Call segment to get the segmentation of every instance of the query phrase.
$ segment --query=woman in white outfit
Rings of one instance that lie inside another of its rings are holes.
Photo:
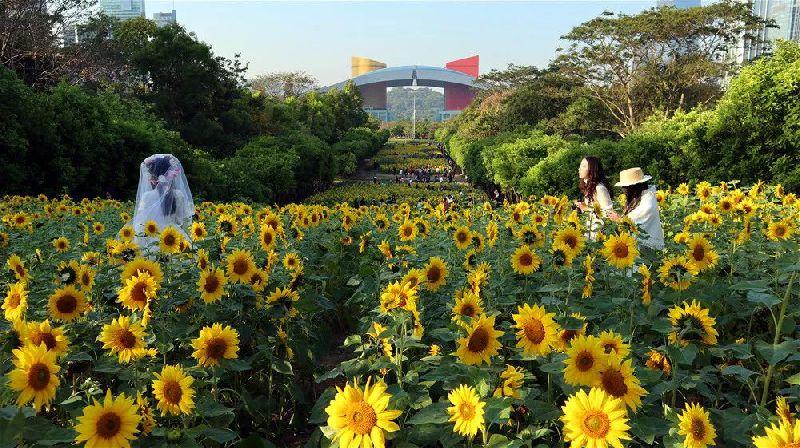
[[[135,241],[144,252],[153,252],[158,250],[158,238],[145,236],[144,228],[147,222],[152,221],[157,224],[159,231],[163,231],[167,226],[174,226],[189,242],[188,233],[195,210],[192,196],[185,173],[179,160],[170,154],[155,154],[145,159],[140,165],[140,178],[137,193],[135,213],[132,222],[132,226],[136,234]]]
[[[620,181],[614,185],[622,188],[626,198],[624,213],[633,223],[637,225],[640,231],[637,237],[640,244],[651,249],[660,250],[664,248],[664,236],[656,194],[655,186],[650,186],[649,182],[653,177],[644,174],[641,168],[635,167],[620,172]]]
[[[605,175],[601,162],[597,157],[591,156],[587,156],[581,162],[578,169],[579,181],[579,188],[583,196],[583,201],[579,201],[575,204],[578,209],[587,214],[586,224],[588,237],[594,239],[598,231],[602,225],[602,219],[613,211],[613,206],[610,188]]]

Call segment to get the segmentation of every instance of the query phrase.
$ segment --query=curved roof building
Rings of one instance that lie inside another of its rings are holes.
[[[443,67],[439,67],[415,65],[394,67],[387,67],[383,63],[366,58],[352,57],[352,78],[322,89],[341,88],[346,82],[351,81],[358,87],[362,95],[364,109],[384,121],[388,120],[386,94],[387,87],[412,86],[419,86],[443,88],[445,97],[445,109],[442,113],[445,118],[455,115],[466,107],[474,97],[473,88],[479,73],[479,55],[449,62]]]

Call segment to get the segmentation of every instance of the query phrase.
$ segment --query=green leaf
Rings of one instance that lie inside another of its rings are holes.
[[[756,303],[761,304],[767,307],[771,307],[779,303],[780,303],[781,299],[771,293],[749,290],[747,294],[747,299],[752,302]]]
[[[441,424],[446,423],[449,419],[449,415],[447,411],[448,403],[440,402],[431,405],[421,410],[412,416],[406,423],[411,425],[434,424]]]
[[[233,440],[237,437],[237,434],[229,429],[221,428],[206,428],[202,433],[202,435],[212,440],[222,444],[226,443]]]
[[[643,416],[632,419],[631,432],[647,445],[652,445],[655,439],[668,433],[670,427],[668,422],[663,418],[647,416]]]
[[[485,410],[485,416],[487,425],[498,423],[506,423],[510,417],[511,405],[511,399],[503,397],[491,397],[487,399]]]
[[[225,360],[222,364],[223,367],[229,370],[240,372],[249,370],[252,368],[249,362],[243,359],[237,359],[233,359]]]
[[[197,402],[196,411],[201,417],[219,417],[228,414],[233,415],[232,409],[226,407],[213,399],[209,396],[206,396]]]
[[[315,425],[321,425],[325,423],[327,419],[327,414],[325,409],[336,394],[336,390],[332,388],[327,388],[322,394],[313,406],[309,419],[309,423]]]
[[[272,364],[272,369],[279,373],[287,375],[292,375],[293,373],[291,364],[288,361],[280,359],[282,360],[274,360]]]
[[[672,331],[673,328],[671,323],[668,319],[664,318],[658,318],[660,319],[655,319],[651,327],[655,331],[662,334],[667,334]]]
[[[757,373],[744,367],[740,365],[731,365],[733,366],[728,366],[723,369],[722,372],[723,375],[734,375],[740,378],[742,381],[747,382],[751,376],[756,375]]]
[[[771,365],[775,365],[784,360],[797,349],[797,342],[794,340],[788,340],[779,344],[773,345],[762,341],[756,342],[756,350],[762,357],[765,360]]]
[[[786,379],[787,383],[791,384],[792,385],[800,385],[800,373],[798,373]]]
[[[492,434],[485,446],[487,448],[518,448],[523,446],[524,442],[520,440],[509,440],[506,436],[499,434]]]

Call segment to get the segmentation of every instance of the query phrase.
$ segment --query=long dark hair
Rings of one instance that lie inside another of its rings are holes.
[[[601,184],[605,186],[612,196],[612,190],[609,183],[607,181],[605,173],[599,158],[594,156],[587,156],[583,159],[587,161],[588,170],[586,179],[579,179],[579,188],[583,195],[589,202],[593,201],[595,197],[596,187]]]
[[[629,186],[623,187],[623,192],[626,197],[626,203],[624,211],[624,214],[627,214],[638,206],[640,202],[642,193],[649,188],[649,182],[642,182]]]
[[[164,216],[168,216],[174,214],[176,210],[176,201],[174,195],[173,189],[168,186],[163,186],[159,183],[155,188],[159,188],[159,194],[163,196],[162,211]],[[170,169],[170,162],[168,157],[159,157],[152,161],[147,165],[151,176],[155,179],[164,174]],[[170,188],[166,191],[162,191],[166,188]]]

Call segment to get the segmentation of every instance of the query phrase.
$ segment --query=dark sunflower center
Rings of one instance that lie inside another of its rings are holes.
[[[462,243],[466,242],[468,238],[466,232],[461,232],[457,233],[457,240],[461,243]]]
[[[144,283],[140,282],[135,284],[131,290],[131,300],[135,302],[143,303],[147,303],[146,287],[148,286]]]
[[[469,317],[474,317],[476,311],[473,305],[468,303],[467,304],[463,304],[461,308],[461,315]]]
[[[248,270],[248,265],[247,261],[241,258],[235,260],[233,267],[233,271],[238,275],[244,275]]]
[[[213,275],[213,274],[206,278],[204,285],[204,290],[208,293],[212,293],[216,292],[219,287],[220,282],[216,276],[217,275]]]
[[[75,279],[76,279],[77,275],[75,271],[72,267],[69,266],[64,268],[59,271],[59,277],[64,284],[70,284],[74,283]]]
[[[15,292],[16,293],[11,294],[9,298],[8,299],[8,306],[13,309],[19,306],[21,302],[21,298],[20,294]]]
[[[170,403],[176,405],[180,403],[183,393],[181,386],[177,381],[166,381],[163,387],[163,394],[165,399]]]
[[[616,258],[625,258],[627,257],[629,253],[629,249],[627,244],[623,242],[619,242],[617,243],[616,243],[613,249],[613,253]]]
[[[693,259],[697,261],[701,261],[705,259],[705,253],[706,255],[705,249],[703,246],[698,244],[693,248],[692,255]]]
[[[217,360],[221,359],[224,355],[227,349],[228,344],[224,339],[220,338],[212,338],[207,342],[206,347],[206,353],[208,357]]]
[[[577,246],[577,238],[573,235],[568,235],[563,238],[563,242],[572,249],[575,249]]]
[[[489,335],[486,329],[481,327],[476,329],[472,334],[469,339],[467,348],[471,352],[480,353],[488,347],[489,339]]]
[[[30,368],[28,374],[28,385],[36,391],[40,391],[44,389],[49,385],[50,379],[50,369],[46,364],[40,363],[35,363]]]
[[[522,253],[519,258],[519,262],[521,266],[526,267],[531,266],[533,261],[532,255],[529,253]]]
[[[164,244],[167,246],[174,246],[176,243],[176,239],[174,235],[170,234],[169,234],[164,237]]]
[[[681,339],[687,341],[701,341],[705,335],[705,330],[702,322],[697,317],[690,315],[685,315],[679,319],[677,327],[678,327]]]
[[[271,245],[271,244],[273,240],[272,234],[268,232],[265,232],[263,236],[263,243],[267,246]]]
[[[119,332],[118,337],[118,341],[121,346],[126,349],[132,349],[136,344],[136,337],[129,329],[124,329]]]
[[[693,418],[690,425],[690,430],[692,437],[696,440],[704,440],[706,433],[706,425],[701,419],[697,418]]]
[[[44,342],[48,350],[52,350],[57,346],[57,342],[55,336],[51,333],[35,333],[31,338],[31,342],[37,346]]]
[[[433,283],[437,282],[440,278],[441,276],[441,271],[439,267],[437,266],[432,266],[427,270],[426,275],[428,282]]]
[[[60,313],[65,314],[70,314],[76,311],[77,307],[77,298],[70,294],[64,294],[56,300],[56,308]]]
[[[628,392],[628,388],[625,383],[625,379],[621,372],[610,368],[601,374],[601,379],[604,391],[615,397],[623,397]]]
[[[594,358],[593,354],[587,351],[582,351],[577,355],[575,364],[579,371],[585,372],[589,370],[593,367],[594,363]]]
[[[785,227],[778,225],[780,226],[776,226],[775,231],[776,236],[780,237],[784,236],[784,235],[786,231]]]
[[[111,439],[119,433],[121,428],[121,419],[119,415],[111,411],[107,411],[99,417],[96,423],[96,432],[102,439]]]
[[[542,323],[539,319],[531,318],[524,324],[523,328],[525,336],[529,341],[535,344],[540,344],[545,338],[545,329]]]

